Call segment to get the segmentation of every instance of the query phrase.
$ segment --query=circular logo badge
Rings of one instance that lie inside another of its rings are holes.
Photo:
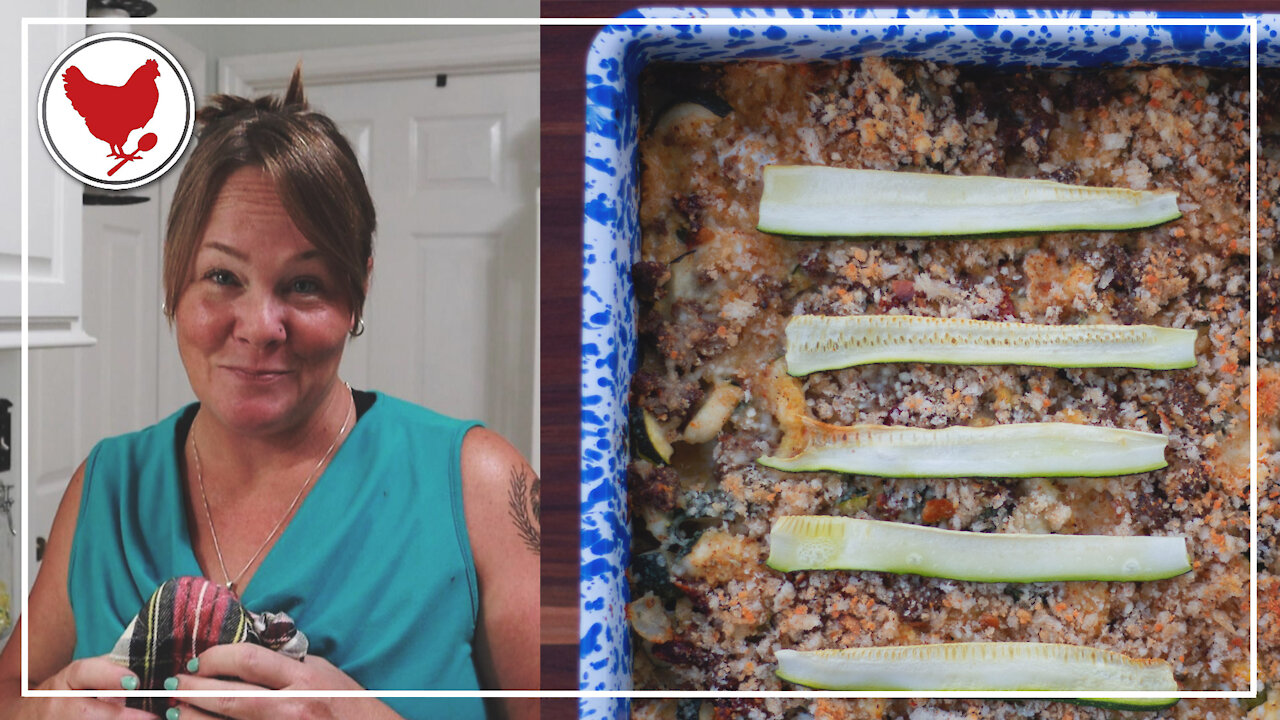
[[[46,73],[37,98],[39,129],[47,150],[64,170],[86,184],[105,189],[131,189],[157,179],[177,161],[192,136],[195,116],[195,100],[189,78],[169,52],[150,39],[127,33],[104,33],[89,36],[64,51]]]

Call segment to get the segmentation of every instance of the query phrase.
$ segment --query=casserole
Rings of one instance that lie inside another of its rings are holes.
[[[624,616],[630,523],[622,484],[629,456],[626,446],[627,390],[636,367],[636,307],[630,267],[640,256],[635,147],[643,130],[637,113],[638,76],[653,61],[691,63],[740,59],[800,61],[890,57],[1007,68],[1029,64],[1047,68],[1145,63],[1179,63],[1213,67],[1248,67],[1248,34],[1238,25],[1146,25],[1154,16],[1135,14],[1002,11],[966,12],[956,17],[945,11],[855,11],[646,9],[635,14],[645,17],[690,17],[689,23],[605,27],[588,57],[587,149],[584,224],[582,494],[581,690],[621,690],[631,687],[631,635]],[[935,20],[931,25],[858,26],[859,19],[871,22],[901,17]],[[822,25],[785,26],[777,20],[796,17],[821,19]],[[965,24],[967,18],[993,18],[1001,24]],[[702,19],[735,21],[727,26],[697,21]],[[1049,24],[1066,18],[1080,24]],[[1259,47],[1264,61],[1271,48]]]

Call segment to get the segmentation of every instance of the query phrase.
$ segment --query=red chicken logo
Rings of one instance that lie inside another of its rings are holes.
[[[130,189],[156,179],[178,161],[194,129],[194,93],[183,69],[169,52],[148,38],[126,33],[102,33],[89,36],[64,51],[47,72],[38,97],[40,133],[55,162],[84,183],[107,189]]]
[[[134,71],[127,82],[122,87],[91,82],[77,66],[70,66],[63,74],[65,92],[73,107],[83,117],[91,135],[109,144],[111,152],[107,157],[134,159],[138,152],[126,154],[123,146],[133,131],[144,127],[153,117],[159,98],[159,92],[156,81],[160,74],[156,59],[148,59]]]

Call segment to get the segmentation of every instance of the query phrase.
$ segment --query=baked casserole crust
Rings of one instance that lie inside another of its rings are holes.
[[[627,474],[633,529],[630,618],[635,635],[634,685],[643,689],[801,689],[775,677],[774,651],[972,641],[1037,641],[1084,645],[1170,662],[1182,690],[1241,690],[1249,688],[1249,75],[1243,71],[1174,66],[1012,71],[870,58],[826,65],[749,62],[652,65],[641,78],[640,204],[641,258],[632,271],[639,308],[640,361],[631,391],[633,414],[648,413],[674,452],[668,465],[636,452]],[[761,233],[754,228],[764,165],[820,165],[914,172],[1050,179],[1077,185],[1177,191],[1183,218],[1144,230],[908,239],[814,240]],[[1186,536],[1194,570],[1178,578],[1149,582],[974,583],[868,572],[777,572],[765,566],[771,520],[794,514],[845,515],[981,532]],[[798,388],[802,411],[826,423],[936,427],[1055,421],[1159,432],[1168,436],[1167,469],[1112,478],[888,479],[824,472],[783,473],[756,463],[780,444],[779,414]],[[1198,330],[1196,367],[1184,370],[1089,369],[889,363],[822,372],[790,381],[778,372],[787,319],[801,315],[903,314],[1054,324],[1139,323]],[[715,701],[724,717],[904,717],[920,708],[980,717],[1105,717],[1110,710],[1046,702],[771,700]],[[1244,717],[1245,704],[1223,700],[1183,700],[1160,717]],[[1280,616],[1274,578],[1278,558],[1263,539],[1260,614]],[[1275,433],[1280,373],[1264,360],[1259,404],[1264,424]],[[689,433],[689,422],[728,386],[733,410],[715,416],[718,432]],[[1263,677],[1276,681],[1277,619],[1261,629]],[[636,703],[636,716],[690,715],[699,701]],[[1275,537],[1275,505],[1263,502],[1260,537]],[[1276,208],[1262,201],[1260,213],[1274,226]],[[1272,461],[1272,436],[1264,432],[1263,460]],[[1263,192],[1276,198],[1276,171]]]

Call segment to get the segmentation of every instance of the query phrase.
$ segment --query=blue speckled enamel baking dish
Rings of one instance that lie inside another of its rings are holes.
[[[630,537],[624,482],[627,461],[626,400],[636,361],[635,303],[629,268],[639,256],[637,177],[637,78],[644,65],[653,60],[684,62],[742,59],[823,60],[881,56],[1010,67],[1033,65],[1051,67],[1138,63],[1168,63],[1244,67],[1249,65],[1249,32],[1238,16],[1135,13],[998,10],[945,11],[651,8],[630,13],[627,20],[655,19],[647,23],[608,25],[601,30],[588,54],[584,207],[584,273],[582,329],[580,656],[579,688],[583,690],[630,690],[631,644],[625,614],[628,591],[625,575]],[[1280,16],[1257,16],[1259,65],[1280,67]],[[582,700],[581,717],[626,716],[625,700]],[[920,25],[884,24],[897,17],[931,21]],[[788,21],[816,19],[822,24],[788,25]]]

